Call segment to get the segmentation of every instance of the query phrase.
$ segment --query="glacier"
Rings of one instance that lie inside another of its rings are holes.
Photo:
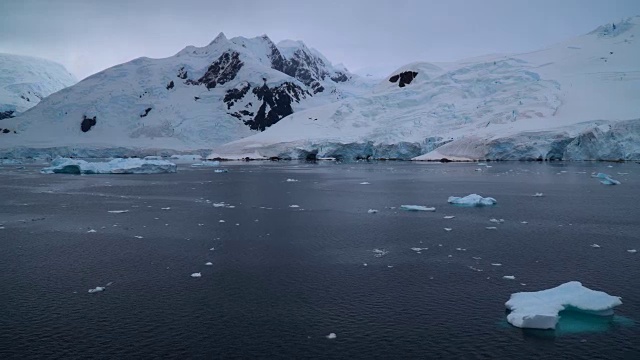
[[[0,53],[0,120],[11,118],[19,115],[37,104],[46,97],[62,89],[74,84],[78,81],[60,64],[41,58]],[[0,125],[1,133],[6,128]]]
[[[59,173],[68,174],[144,174],[175,173],[178,167],[173,163],[163,160],[124,159],[115,159],[108,162],[88,162],[84,160],[65,158],[57,158],[51,162],[50,166],[42,169],[40,173],[47,174]]]
[[[448,63],[416,62],[401,67],[384,79],[368,93],[292,114],[263,132],[216,147],[213,152],[219,157],[236,154],[250,156],[308,159],[331,157],[343,160],[372,159],[396,159],[421,161],[458,160],[640,160],[640,102],[637,95],[640,84],[640,45],[636,40],[640,35],[640,17],[636,16],[603,26],[587,34],[533,52],[505,55],[490,55]]]
[[[510,298],[505,305],[510,312],[507,316],[507,320],[511,325],[521,328],[544,329],[555,329],[560,317],[559,313],[564,310],[575,310],[584,312],[594,315],[608,316],[613,315],[613,308],[622,304],[620,297],[610,295],[604,292],[592,290],[583,286],[579,281],[571,281],[550,289],[534,292],[520,292],[512,294]]]

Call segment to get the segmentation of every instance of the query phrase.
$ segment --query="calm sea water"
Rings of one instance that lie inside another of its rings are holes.
[[[110,176],[40,175],[37,166],[0,166],[0,355],[1,359],[56,358],[290,358],[631,359],[640,359],[640,254],[626,251],[640,248],[640,164],[490,163],[491,168],[470,164],[421,164],[385,162],[355,164],[244,163],[223,165],[229,173],[180,166],[178,174]],[[513,292],[541,290],[573,280],[624,298],[613,319],[580,319],[562,324],[558,331],[524,331],[506,324],[504,304]],[[499,205],[485,208],[462,208],[447,204],[448,195],[463,196],[472,193],[495,197]],[[618,186],[605,186],[588,176],[593,171],[607,172],[623,182]],[[437,212],[403,212],[397,208],[404,204],[434,206]],[[109,284],[104,292],[89,294],[88,289]],[[501,224],[490,223],[490,218],[505,219]],[[190,277],[200,271],[202,278]]]

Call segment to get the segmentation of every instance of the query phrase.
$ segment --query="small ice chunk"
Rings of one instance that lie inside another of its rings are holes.
[[[500,263],[491,263],[492,266],[502,266],[502,264]]]
[[[515,280],[515,276],[508,275],[504,275],[506,276],[503,276],[503,279]]]
[[[213,247],[208,250],[213,251],[216,249]]]
[[[526,221],[521,221],[521,224],[528,224],[528,222]]]
[[[212,266],[213,265],[212,262],[208,262],[204,264],[207,266]]]
[[[459,248],[459,247],[455,249],[458,251],[466,251],[466,249],[464,248]]]
[[[192,273],[191,276],[193,278],[200,278],[202,276],[200,272],[196,272],[198,273]]]
[[[445,216],[442,218],[447,219],[452,219],[456,217],[454,216]]]
[[[368,185],[371,183],[367,182],[361,182],[360,185]]]
[[[128,210],[111,210],[107,212],[109,213],[118,214],[122,213],[126,213],[130,211]]]
[[[329,339],[336,339],[337,337],[338,336],[334,333],[331,333],[327,335],[326,338]]]
[[[107,288],[105,287],[97,286],[96,288],[90,289],[89,288],[88,293],[92,293],[101,292],[105,290]]]
[[[437,209],[434,207],[429,207],[417,205],[402,205],[401,204],[400,209],[407,211],[426,211],[433,212]]]
[[[598,178],[602,184],[607,185],[619,185],[622,183],[621,182],[612,178],[608,175],[603,173],[598,173],[594,175],[591,176],[594,178]]]
[[[453,228],[444,228],[444,230],[448,232],[453,230],[451,229]]]
[[[497,219],[493,218],[489,220],[490,222],[495,223],[504,223],[504,219]]]
[[[600,248],[601,246],[597,244],[596,244],[589,245],[593,248]]]
[[[388,251],[384,249],[379,249],[377,248],[371,251],[373,252],[375,257],[381,257],[389,253],[388,252]]]
[[[228,169],[216,169],[215,168],[214,173],[227,173],[228,171]]]
[[[93,229],[91,229],[86,232],[88,233],[96,233],[97,231]]]
[[[293,204],[295,205],[289,205],[290,208],[298,208],[301,206],[297,205]]]
[[[169,210],[172,208],[168,207],[163,207],[165,208],[161,208],[161,210]]]
[[[297,182],[300,180],[289,178],[287,180],[286,178],[286,182]]]
[[[137,236],[139,235],[135,236],[134,237],[138,239],[143,239],[143,236]]]
[[[374,209],[370,209],[367,211],[369,214],[373,214],[378,213],[378,210]]]
[[[543,193],[540,193],[538,192],[533,195],[531,196],[536,197],[542,197],[544,196]]]
[[[428,248],[412,247],[411,250],[418,252],[418,253],[424,250],[428,250]]]
[[[497,228],[498,227],[491,226],[490,227],[486,227],[487,230],[496,230]]]
[[[627,251],[627,252],[631,253],[635,253],[638,251],[635,249],[630,249],[628,250]]]
[[[225,223],[225,220],[221,220],[223,219],[219,220],[219,223]]]
[[[572,281],[550,289],[534,292],[521,292],[512,294],[509,300],[504,305],[511,311],[507,316],[507,320],[511,325],[521,328],[548,329],[555,329],[560,316],[559,312],[569,307],[595,315],[609,316],[613,314],[613,308],[622,304],[621,299],[601,291],[595,291],[585,287],[580,282]]]
[[[219,202],[221,203],[213,203],[212,205],[217,208],[218,207],[224,207],[227,205],[223,202]]]
[[[218,161],[201,161],[203,162],[191,164],[191,167],[215,167],[220,165],[220,162]]]
[[[475,194],[471,194],[464,197],[459,197],[451,196],[448,198],[448,202],[455,205],[468,206],[472,207],[475,206],[487,206],[494,205],[498,202],[494,198],[488,197],[485,198],[479,195]]]

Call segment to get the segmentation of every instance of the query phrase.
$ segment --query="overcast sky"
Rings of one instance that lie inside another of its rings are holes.
[[[448,61],[491,53],[520,52],[532,50],[588,32],[602,24],[640,14],[640,0],[376,0],[113,0],[0,0],[0,52],[44,57],[61,63],[79,79],[114,65],[142,56],[157,58],[171,56],[188,45],[205,46],[221,31],[229,37],[240,36],[251,37],[266,34],[275,42],[285,39],[303,40],[308,46],[316,48],[334,63],[342,63],[352,70],[387,73],[404,64],[415,61]]]

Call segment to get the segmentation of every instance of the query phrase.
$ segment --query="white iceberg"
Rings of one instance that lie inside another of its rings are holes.
[[[378,210],[374,209],[370,209],[367,211],[369,214],[373,214],[378,213]]]
[[[336,339],[337,337],[338,336],[334,333],[331,333],[327,335],[326,338],[329,339]]]
[[[407,211],[428,211],[433,212],[437,209],[434,207],[429,207],[417,205],[402,205],[401,204],[400,209]]]
[[[594,175],[591,176],[594,178],[598,178],[602,184],[607,185],[619,185],[622,183],[621,182],[612,178],[608,175],[603,173],[598,173]]]
[[[546,329],[555,329],[560,317],[558,313],[569,308],[595,315],[608,316],[613,314],[613,308],[622,304],[621,299],[601,291],[596,291],[586,288],[578,281],[572,281],[550,289],[534,292],[521,292],[512,294],[509,300],[504,305],[511,311],[507,316],[507,320],[511,325],[521,328]]]
[[[127,159],[119,158],[106,162],[89,162],[81,160],[66,158],[58,158],[52,161],[51,166],[42,169],[40,173],[47,174],[57,173],[72,174],[142,174],[175,173],[178,167],[173,163],[163,160],[146,160],[134,158]]]
[[[286,178],[286,182],[297,182],[300,180],[289,178],[287,180]]]
[[[105,290],[106,288],[107,287],[103,287],[99,286],[93,289],[89,289],[88,292],[88,293],[92,293],[101,292]]]
[[[202,276],[200,272],[196,272],[198,273],[192,273],[191,276],[193,278],[200,278]]]
[[[448,203],[456,205],[467,206],[487,206],[494,205],[497,203],[496,199],[489,197],[485,198],[479,195],[475,194],[471,194],[464,197],[460,197],[450,196],[448,199]]]

